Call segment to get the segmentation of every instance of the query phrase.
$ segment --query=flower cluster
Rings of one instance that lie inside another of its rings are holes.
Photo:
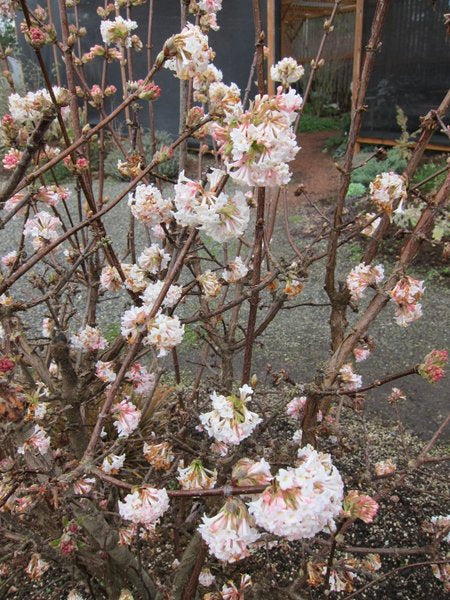
[[[356,390],[361,387],[362,381],[362,377],[353,371],[353,367],[349,362],[341,367],[339,372],[339,376],[341,383],[343,391],[352,391]]]
[[[392,459],[388,459],[383,461],[379,461],[374,465],[374,469],[376,476],[380,477],[387,476],[394,474],[396,470],[396,466]]]
[[[247,275],[249,270],[248,268],[240,257],[236,256],[234,260],[229,263],[226,268],[222,273],[222,277],[228,284],[232,284],[236,283],[242,279]]]
[[[368,286],[378,284],[384,279],[384,269],[381,264],[374,266],[368,265],[361,263],[352,269],[347,278],[346,283],[353,301],[359,301],[363,296],[364,292]]]
[[[107,474],[117,474],[124,464],[126,458],[125,454],[120,455],[108,454],[104,459],[102,463],[102,471]]]
[[[285,57],[276,64],[272,66],[270,72],[272,80],[281,83],[284,88],[288,88],[293,83],[297,82],[304,74],[304,69],[302,65],[299,65],[295,59],[291,57]]]
[[[152,444],[144,443],[143,452],[145,458],[149,464],[160,470],[168,470],[175,457],[172,451],[171,445],[167,442],[163,442],[158,444]]]
[[[371,181],[369,188],[372,201],[378,209],[383,211],[390,217],[394,209],[395,204],[399,202],[398,208],[394,212],[401,212],[403,203],[407,196],[406,185],[403,177],[393,172],[379,174],[372,183]]]
[[[156,244],[154,243],[144,249],[138,258],[138,263],[142,270],[148,273],[156,275],[167,267],[171,256]]]
[[[251,398],[253,391],[251,387],[245,384],[239,390],[239,396],[233,395],[226,397],[213,392],[210,397],[214,409],[210,412],[200,414],[200,419],[201,423],[206,430],[209,436],[214,438],[218,442],[222,442],[228,445],[237,445],[244,439],[251,435],[255,428],[262,420],[257,414],[248,410],[247,403]]]
[[[213,471],[206,469],[200,459],[195,459],[188,467],[184,468],[184,462],[179,462],[177,479],[183,489],[210,489],[215,486],[217,479],[217,470]]]
[[[423,295],[425,290],[423,282],[405,275],[388,294],[396,304],[395,319],[398,325],[405,327],[422,316],[422,307],[419,301]]]
[[[448,350],[434,350],[425,356],[423,363],[418,366],[417,370],[420,375],[430,383],[435,383],[443,378],[445,374],[444,367],[448,360]]]
[[[152,528],[169,507],[169,498],[165,489],[156,489],[146,485],[136,489],[125,497],[123,502],[119,501],[118,504],[120,516],[124,519],[148,528]]]
[[[103,20],[101,24],[100,29],[103,42],[108,45],[113,44],[122,45],[128,48],[132,47],[131,32],[139,27],[135,21],[125,19],[121,16],[117,16],[114,21]]]
[[[71,339],[71,343],[75,348],[83,351],[92,352],[105,349],[107,345],[107,341],[96,328],[87,325],[77,333],[79,334],[74,334]]]
[[[8,102],[9,112],[11,116],[18,124],[31,125],[38,122],[41,117],[45,114],[51,113],[54,109],[52,101],[48,90],[44,89],[40,89],[35,92],[28,92],[24,97],[16,93],[9,95]],[[67,118],[69,114],[68,106],[70,101],[70,95],[68,89],[57,87],[53,87],[53,91],[57,104],[63,109],[62,114],[63,118]]]
[[[379,505],[374,499],[367,495],[361,494],[356,490],[350,490],[344,500],[343,507],[344,515],[353,519],[360,519],[366,523],[372,523],[378,511]]]
[[[35,424],[33,430],[23,443],[17,450],[18,454],[24,454],[26,449],[35,449],[42,455],[46,454],[50,447],[50,439],[47,435],[44,429],[40,425]]]
[[[257,524],[268,531],[291,540],[310,538],[331,525],[341,511],[343,495],[343,482],[337,469],[333,466],[329,455],[319,453],[309,445],[300,449],[298,453],[300,464],[294,468],[280,469],[272,485],[266,489],[258,499],[249,503],[249,511],[254,517]]]
[[[200,27],[188,23],[181,33],[173,36],[165,42],[162,54],[166,60],[165,67],[173,71],[179,79],[186,80],[191,78],[206,70],[209,64],[214,59],[214,53],[209,46],[208,37],[202,33]]]
[[[148,395],[152,390],[155,384],[155,376],[147,370],[147,368],[139,363],[134,363],[126,374],[125,376],[126,380],[132,383],[134,393],[140,396]]]
[[[249,206],[243,193],[238,191],[230,195],[221,192],[218,196],[215,191],[225,173],[217,168],[207,175],[208,187],[206,188],[200,183],[190,180],[181,171],[175,190],[175,197],[174,202],[176,209],[173,214],[178,223],[184,226],[191,226],[198,227],[217,242],[223,243],[236,238],[243,234],[247,228],[250,216]]]
[[[259,539],[260,535],[254,527],[254,521],[250,516],[244,503],[239,498],[228,498],[219,513],[212,517],[203,516],[202,522],[198,528],[199,533],[207,544],[211,553],[220,560],[231,563],[249,556],[248,545]]]
[[[273,479],[270,469],[269,463],[263,458],[258,461],[256,461],[246,458],[241,458],[234,466],[232,472],[232,480],[236,485],[241,486],[268,485]]]
[[[40,555],[34,552],[25,570],[30,580],[34,581],[39,580],[46,571],[50,568],[50,564],[43,559],[42,559]]]
[[[128,204],[134,217],[147,225],[153,226],[163,222],[169,222],[171,215],[172,204],[170,200],[165,200],[156,186],[151,184],[147,185],[142,184],[137,186],[135,192],[129,195]]]
[[[141,412],[131,401],[124,400],[114,406],[115,419],[114,424],[118,432],[118,437],[127,437],[138,427],[141,416]]]
[[[252,186],[274,186],[287,184],[291,178],[288,163],[294,159],[299,149],[292,126],[302,102],[301,97],[292,89],[285,94],[280,86],[276,96],[256,96],[248,111],[244,111],[241,104],[236,105],[233,111],[226,114],[224,126],[214,123],[213,134],[219,143],[227,170],[231,177],[240,183]]]
[[[307,401],[307,397],[305,396],[298,397],[296,396],[287,404],[286,409],[286,414],[293,418],[300,418],[304,410]]]
[[[35,214],[34,218],[29,218],[24,225],[24,235],[31,238],[32,245],[36,251],[58,238],[57,228],[62,224],[58,217],[55,217],[46,211],[42,211]]]

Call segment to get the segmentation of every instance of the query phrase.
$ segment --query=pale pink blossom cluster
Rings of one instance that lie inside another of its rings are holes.
[[[430,383],[435,383],[443,378],[445,374],[444,367],[448,360],[448,350],[434,350],[425,356],[423,363],[419,365],[417,370],[420,375]]]
[[[354,372],[353,367],[351,363],[346,363],[348,364],[343,365],[339,371],[339,376],[342,388],[345,391],[353,391],[358,389],[362,384],[362,377]]]
[[[35,214],[34,218],[29,218],[24,225],[24,235],[31,238],[32,244],[35,250],[39,250],[56,239],[58,238],[57,228],[61,225],[60,219],[45,211],[42,211]]]
[[[236,283],[242,279],[247,275],[249,270],[243,261],[240,256],[236,256],[234,260],[229,263],[226,268],[222,273],[222,277],[227,283],[232,284]]]
[[[231,563],[249,556],[248,546],[260,538],[261,534],[253,527],[254,523],[253,519],[251,518],[245,505],[239,498],[232,497],[227,499],[223,507],[215,516],[211,517],[203,516],[202,521],[198,528],[199,533],[207,544],[211,553],[220,560]]]
[[[124,287],[136,293],[144,291],[147,286],[147,279],[145,273],[137,264],[121,263],[121,268],[125,276]]]
[[[53,104],[49,93],[47,89],[41,89],[34,92],[28,92],[24,97],[16,93],[9,95],[8,102],[9,112],[16,122],[22,124],[27,124],[37,123],[43,114],[53,109]],[[70,112],[68,106],[70,99],[70,95],[67,89],[58,87],[53,87],[53,92],[58,105],[62,107],[62,117],[66,119]]]
[[[3,266],[7,268],[8,268],[12,267],[15,263],[17,258],[17,253],[16,251],[12,251],[2,256],[1,261]]]
[[[125,497],[123,502],[119,501],[118,504],[120,516],[124,519],[148,528],[153,528],[162,516],[169,508],[169,498],[165,489],[156,489],[146,485],[136,489]]]
[[[249,511],[254,517],[257,524],[268,531],[291,540],[314,537],[319,532],[334,525],[334,518],[338,516],[342,509],[343,491],[343,481],[337,469],[333,466],[329,455],[317,452],[312,446],[308,445],[298,451],[299,465],[294,468],[280,469],[273,484],[264,491],[259,498],[249,503]]]
[[[367,287],[378,284],[384,279],[384,270],[383,265],[380,264],[375,266],[368,265],[361,263],[352,269],[347,278],[346,283],[353,301],[357,301],[361,299]]]
[[[136,187],[134,193],[130,193],[129,197],[128,204],[134,217],[138,220],[150,226],[158,225],[162,222],[166,223],[170,220],[172,207],[172,201],[169,199],[164,199],[157,187],[152,184],[148,185],[141,184]]]
[[[107,345],[107,341],[96,328],[86,325],[85,327],[71,337],[71,342],[74,348],[88,352],[94,352],[105,349]]]
[[[35,449],[42,455],[46,454],[50,447],[50,439],[47,435],[44,429],[39,425],[35,424],[33,430],[21,446],[19,446],[17,450],[18,454],[24,454],[26,449]]]
[[[257,461],[247,458],[242,458],[233,466],[232,473],[232,480],[236,485],[241,486],[268,485],[273,479],[270,469],[269,463],[263,458]]]
[[[140,396],[145,396],[151,392],[155,384],[155,376],[148,371],[147,368],[138,362],[133,364],[127,373],[126,372],[125,378],[132,383],[134,392]]]
[[[359,343],[353,350],[353,354],[355,358],[356,362],[361,362],[367,360],[371,353],[371,350],[368,344],[364,343]]]
[[[287,404],[286,409],[286,414],[291,417],[296,419],[300,418],[303,412],[306,405],[307,400],[307,396],[299,396],[301,397],[296,396]]]
[[[168,354],[168,352],[181,343],[184,335],[184,327],[177,316],[172,317],[159,313],[152,321],[149,327],[147,336],[144,339],[144,345],[156,346],[158,350],[158,356],[162,357]]]
[[[112,454],[108,454],[104,459],[102,463],[102,471],[107,474],[113,474],[111,475],[117,474],[124,464],[126,458],[125,454],[118,455]]]
[[[95,485],[95,478],[89,478],[85,476],[82,478],[75,481],[73,485],[73,490],[75,494],[80,495],[86,495],[90,493],[93,489]]]
[[[214,169],[207,175],[208,185],[207,189],[200,183],[188,179],[182,171],[175,186],[175,197],[174,202],[176,209],[173,214],[178,223],[184,226],[191,226],[198,227],[217,242],[223,243],[239,237],[246,231],[249,222],[250,211],[247,201],[243,193],[238,191],[230,195],[224,193],[216,194],[216,190],[226,173],[219,169]]]
[[[131,401],[124,400],[114,406],[114,414],[115,418],[114,425],[117,430],[119,438],[128,437],[138,427],[141,416],[141,412]]]
[[[60,201],[65,201],[69,199],[71,193],[69,189],[59,186],[54,185],[50,186],[41,186],[38,190],[33,196],[34,200],[39,201],[45,204],[45,205],[53,207],[58,205]]]
[[[304,67],[298,64],[294,58],[290,57],[285,57],[276,64],[272,66],[270,72],[272,80],[281,83],[284,88],[288,88],[293,83],[297,82],[304,74]]]
[[[253,583],[249,574],[242,574],[239,584],[239,588],[233,581],[227,581],[228,585],[224,584],[222,587],[220,595],[221,595],[221,600],[244,600],[245,593],[248,589],[252,587]],[[208,598],[203,600],[209,600]]]
[[[222,442],[227,445],[237,445],[244,439],[251,435],[255,428],[262,420],[257,413],[252,412],[248,410],[247,405],[252,396],[253,392],[252,388],[245,384],[239,389],[239,396],[233,395],[225,397],[214,392],[209,396],[212,401],[213,410],[209,412],[200,414],[200,422],[207,432],[209,436],[214,438],[216,442]]]
[[[244,111],[241,104],[235,106],[234,110],[226,115],[224,125],[214,124],[211,131],[220,145],[225,164],[229,175],[238,182],[251,186],[274,186],[287,184],[292,177],[287,163],[294,159],[299,149],[292,126],[296,118],[296,112],[301,106],[302,98],[292,89],[285,94],[281,86],[276,96],[256,96],[248,111]]]
[[[122,287],[122,280],[118,271],[117,268],[109,265],[103,266],[100,276],[100,284],[102,288],[111,291],[119,291]]]
[[[199,459],[195,459],[186,467],[184,467],[184,462],[180,461],[178,469],[177,479],[183,489],[210,489],[215,486],[217,479],[217,470],[212,471],[204,467],[202,461]]]
[[[372,523],[378,511],[379,505],[374,499],[367,495],[363,494],[356,490],[350,490],[344,500],[343,509],[345,516],[355,519],[360,519],[366,523]]]
[[[395,212],[402,212],[402,205],[407,196],[405,180],[403,177],[393,172],[385,172],[377,176],[370,184],[369,188],[372,201],[378,209],[383,211],[390,217],[394,209],[394,205],[398,202],[400,202]]]
[[[395,320],[398,325],[405,327],[422,316],[422,306],[419,302],[425,292],[424,282],[405,275],[389,293],[391,299],[396,303]]]
[[[194,77],[205,70],[214,57],[214,53],[209,46],[208,37],[204,35],[199,26],[188,23],[181,33],[173,36],[165,42],[163,52],[165,57],[170,59],[165,61],[165,67],[175,72],[175,74],[179,79],[186,80]]]
[[[164,281],[157,281],[157,282],[148,284],[145,289],[141,297],[143,304],[150,313],[164,285]],[[170,285],[161,305],[165,308],[171,308],[175,306],[181,298],[182,292],[182,287],[177,285]]]
[[[161,248],[157,244],[153,243],[149,247],[145,248],[138,258],[138,265],[146,272],[155,275],[164,270],[169,265],[170,255]]]
[[[222,72],[211,63],[204,71],[197,73],[193,80],[194,97],[194,101],[204,104],[208,103],[208,95],[210,86],[214,83],[221,82],[223,77]]]
[[[110,383],[114,382],[116,378],[116,374],[113,369],[114,365],[113,361],[103,362],[105,361],[97,361],[95,367],[96,365],[96,376],[102,381],[106,383]]]
[[[205,567],[200,573],[199,578],[198,580],[200,585],[204,587],[210,587],[214,583],[216,578],[215,577],[211,572],[209,568]]]
[[[108,45],[113,44],[122,45],[128,48],[132,47],[131,32],[136,29],[137,29],[138,25],[135,21],[124,18],[120,16],[116,16],[114,21],[104,20],[101,24],[100,29],[103,42]]]

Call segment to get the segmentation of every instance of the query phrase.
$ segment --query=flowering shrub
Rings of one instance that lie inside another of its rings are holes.
[[[76,0],[59,0],[61,27],[56,29],[45,9],[20,3],[0,2],[1,14],[15,14],[43,72],[46,88],[19,94],[12,88],[1,129],[4,179],[0,193],[0,223],[12,245],[0,260],[0,408],[1,412],[0,523],[21,552],[10,552],[24,576],[34,582],[44,581],[53,567],[74,579],[59,597],[78,600],[88,593],[95,598],[195,598],[198,589],[216,586],[203,599],[243,599],[254,585],[248,572],[229,579],[228,563],[242,562],[246,571],[257,548],[291,544],[305,569],[292,588],[320,588],[320,593],[350,591],[381,568],[383,549],[348,546],[345,536],[358,520],[369,526],[383,511],[382,502],[410,473],[424,467],[445,423],[405,472],[389,457],[367,466],[363,474],[343,472],[338,462],[349,446],[341,442],[341,411],[361,416],[366,391],[405,376],[420,376],[432,384],[443,378],[447,352],[432,349],[419,364],[364,384],[353,362],[369,361],[377,346],[367,330],[387,304],[395,306],[395,322],[403,328],[421,317],[424,282],[413,277],[411,265],[449,192],[449,178],[427,203],[393,265],[375,263],[380,242],[410,198],[409,183],[425,146],[418,144],[403,176],[388,172],[374,178],[363,214],[347,219],[345,205],[368,80],[362,79],[341,174],[343,179],[332,215],[325,215],[313,242],[293,239],[286,210],[285,227],[290,249],[281,257],[272,242],[280,196],[285,201],[292,176],[289,165],[301,151],[296,133],[306,101],[291,87],[305,72],[292,57],[268,66],[272,80],[281,83],[274,94],[267,93],[258,0],[253,0],[257,44],[249,80],[258,79],[257,94],[251,85],[244,95],[234,82],[224,82],[207,34],[220,28],[221,0],[184,2],[185,25],[164,43],[146,73],[137,73],[132,59],[143,47],[142,29],[132,11],[146,0],[121,0],[98,7],[98,44],[85,49]],[[311,268],[325,258],[325,289],[329,299],[331,354],[307,382],[295,382],[284,369],[274,376],[277,399],[269,402],[265,385],[252,372],[258,338],[283,308],[293,309],[311,277]],[[178,139],[157,148],[154,129],[147,133],[140,123],[140,109],[149,104],[151,114],[166,93],[153,80],[166,67],[189,91]],[[423,548],[436,577],[448,587],[446,559],[439,560],[440,545],[448,536],[448,516],[434,516],[428,526],[431,543]],[[360,234],[367,236],[367,250],[359,264],[345,265],[346,281],[337,281],[339,249]],[[193,378],[182,377],[180,362],[193,330],[205,347],[199,356],[189,355],[197,370]],[[40,50],[48,45],[64,55],[66,89],[46,67]],[[173,566],[158,574],[147,556],[162,541],[173,550]],[[115,197],[105,195],[105,154],[112,144],[117,155]],[[122,241],[109,233],[106,216],[118,205],[127,212]],[[384,1],[379,0],[369,47],[378,48],[384,15]],[[187,164],[184,143],[191,136],[200,142],[197,166]],[[181,168],[174,182],[161,169],[179,150]],[[431,135],[445,115],[434,111],[424,125],[423,136]],[[90,87],[84,75],[92,66],[101,68],[102,78]],[[109,70],[117,67],[123,80],[120,92],[108,81]],[[387,400],[394,411],[406,395],[394,387]],[[55,172],[62,164],[72,179],[62,188]],[[284,446],[275,433],[295,423]],[[124,113],[127,140],[118,136],[116,124]],[[370,74],[376,52],[367,52],[364,73]],[[336,10],[324,26],[324,41],[332,31]],[[108,97],[123,96],[115,111],[109,110]],[[88,109],[99,114],[94,127],[87,120]],[[307,94],[322,59],[312,67]],[[100,153],[97,171],[91,159],[94,150]],[[349,309],[359,313],[350,325],[347,319]],[[152,2],[146,39],[151,41]],[[316,248],[326,238],[326,252]],[[144,148],[152,147],[150,161]],[[212,148],[214,161],[205,157]]]

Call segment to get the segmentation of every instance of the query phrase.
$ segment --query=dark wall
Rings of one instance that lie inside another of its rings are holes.
[[[443,13],[450,11],[450,0],[395,0],[390,3],[386,25],[383,31],[381,51],[376,56],[375,68],[371,78],[367,98],[368,110],[364,118],[362,135],[383,138],[398,138],[399,128],[396,122],[396,105],[402,108],[408,117],[408,130],[413,131],[420,126],[419,117],[427,114],[429,110],[438,107],[450,86],[450,37],[446,32],[443,22]],[[376,0],[366,0],[364,11],[364,46],[369,38]],[[448,138],[442,134],[435,134],[432,142],[449,144]]]
[[[253,27],[252,4],[251,0],[224,0],[222,11],[218,12],[219,32],[209,32],[210,44],[216,52],[215,65],[223,71],[223,81],[228,84],[234,81],[243,91],[246,86],[253,57],[255,37]],[[169,70],[163,69],[156,75],[155,82],[162,87],[162,95],[155,105],[156,127],[174,133],[178,132],[178,96],[179,82]],[[159,52],[167,38],[180,31],[179,0],[155,0],[154,31],[154,57]],[[101,20],[96,13],[96,8],[102,1],[82,0],[78,7],[81,25],[87,27],[88,35],[82,39],[83,51],[87,51],[94,43],[101,43],[100,32]],[[147,72],[147,53],[145,47],[147,33],[148,11],[147,4],[132,9],[132,19],[136,21],[139,27],[135,31],[145,45],[141,52],[133,52],[134,79],[143,78]],[[98,58],[86,66],[86,76],[90,84],[100,83],[103,60]],[[108,83],[113,84],[120,90],[121,83],[119,68],[116,64],[108,65],[109,72]],[[51,48],[44,47],[43,51],[47,65],[52,68],[53,56]],[[56,0],[52,4],[55,26],[59,25],[59,15]],[[148,110],[141,111],[143,125],[147,125]],[[266,1],[261,0],[264,22],[266,18]],[[113,102],[112,108],[120,102],[120,91]],[[29,47],[23,49],[30,55]],[[93,111],[91,119],[97,118]]]

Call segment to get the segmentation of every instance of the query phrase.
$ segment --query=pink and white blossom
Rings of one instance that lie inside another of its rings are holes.
[[[134,217],[138,220],[150,226],[158,225],[162,222],[167,222],[171,219],[172,201],[168,199],[164,199],[157,187],[151,184],[147,185],[142,184],[137,186],[135,192],[129,195],[128,204]]]
[[[215,486],[217,479],[217,470],[212,471],[204,467],[202,461],[199,459],[195,459],[186,467],[184,467],[184,462],[180,460],[177,473],[177,479],[183,489],[210,489]]]
[[[222,273],[222,277],[227,283],[231,284],[236,283],[246,276],[249,270],[243,261],[240,256],[236,256],[234,260],[229,263],[226,268]]]
[[[273,484],[267,488],[259,498],[249,503],[249,511],[255,518],[257,524],[268,531],[291,540],[295,540],[314,537],[319,532],[329,527],[341,511],[343,496],[343,481],[337,469],[333,466],[329,455],[319,453],[309,445],[299,450],[298,455],[300,464],[294,468],[280,469]]]
[[[147,368],[140,363],[134,363],[130,368],[126,374],[125,377],[128,381],[132,383],[134,393],[140,396],[144,396],[150,394],[155,384],[155,376],[148,371]]]
[[[72,336],[71,341],[72,345],[77,349],[88,352],[94,352],[105,349],[107,345],[107,341],[96,328],[86,325],[79,333]]]
[[[296,82],[304,76],[304,67],[298,64],[294,58],[290,57],[285,57],[276,64],[271,67],[270,71],[271,79],[282,84],[283,87],[288,88],[291,84]]]
[[[142,252],[138,258],[138,265],[146,272],[152,274],[157,274],[168,266],[170,258],[170,255],[156,244],[152,244]]]
[[[169,498],[165,489],[156,489],[146,485],[136,489],[125,497],[123,502],[119,501],[119,513],[122,518],[136,524],[149,528],[153,528],[169,507]]]
[[[97,361],[96,365],[96,376],[102,381],[106,383],[110,383],[114,382],[117,376],[114,370],[114,361],[103,362],[105,361]]]
[[[379,284],[384,278],[384,270],[383,265],[380,264],[375,266],[368,265],[361,263],[353,268],[349,274],[346,281],[352,300],[356,302],[362,298],[364,292],[368,286]]]
[[[343,365],[339,371],[339,376],[341,383],[342,389],[346,391],[353,391],[358,389],[362,384],[362,377],[354,372],[352,364],[348,363]]]
[[[226,397],[215,392],[210,395],[210,399],[212,400],[213,410],[209,412],[200,414],[200,422],[207,432],[209,436],[214,438],[216,442],[222,442],[228,445],[237,445],[244,439],[251,435],[255,428],[262,420],[257,413],[252,412],[248,410],[247,404],[251,399],[253,392],[252,388],[245,384],[239,390],[239,396],[233,394]]]
[[[103,42],[108,45],[113,44],[122,45],[129,49],[132,45],[131,36],[131,32],[137,28],[138,24],[134,21],[126,19],[117,15],[114,21],[104,20],[101,24],[100,29]]]
[[[108,454],[104,459],[102,463],[102,471],[107,474],[113,474],[111,475],[117,474],[124,464],[126,458],[126,454],[116,455],[112,454]]]
[[[263,458],[257,461],[246,458],[241,458],[234,466],[232,470],[232,480],[236,485],[241,486],[267,485],[272,481],[273,477],[271,473],[269,463]]]
[[[184,327],[177,316],[171,317],[160,313],[150,322],[148,329],[148,333],[144,340],[144,345],[156,346],[159,352],[157,356],[161,357],[167,355],[169,351],[182,342],[184,331]]]
[[[131,401],[124,400],[114,406],[114,414],[115,418],[114,425],[118,432],[119,438],[128,437],[138,427],[141,416],[141,412]]]
[[[58,238],[57,228],[61,225],[60,219],[51,215],[45,211],[37,212],[34,217],[27,220],[24,226],[24,235],[31,238],[32,243],[35,250],[38,250]]]
[[[307,401],[307,397],[305,396],[298,397],[296,396],[287,404],[286,409],[286,414],[293,418],[299,418],[303,412]]]
[[[386,172],[379,175],[370,183],[369,188],[371,199],[377,208],[383,211],[390,217],[394,209],[395,204],[399,203],[398,207],[395,212],[401,212],[403,203],[407,197],[407,193],[405,179],[401,176],[393,172]]]
[[[211,553],[220,560],[231,563],[249,556],[248,546],[260,538],[261,534],[253,527],[254,521],[250,516],[244,503],[239,498],[233,497],[227,499],[219,513],[212,517],[203,516],[202,522],[198,528],[199,533],[207,544]]]
[[[17,450],[18,454],[24,454],[26,449],[28,450],[35,449],[42,455],[46,454],[50,447],[50,439],[47,435],[44,429],[39,425],[35,424],[32,433],[28,436],[24,442]]]

